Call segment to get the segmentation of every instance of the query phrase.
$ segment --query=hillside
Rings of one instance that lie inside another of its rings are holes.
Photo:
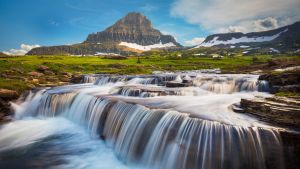
[[[275,48],[281,51],[296,50],[300,48],[300,22],[293,23],[294,24],[276,29],[262,32],[242,33],[234,33],[216,34],[208,36],[203,43],[195,48],[204,47],[223,47],[232,48],[239,47],[243,48],[252,47],[271,48]]]

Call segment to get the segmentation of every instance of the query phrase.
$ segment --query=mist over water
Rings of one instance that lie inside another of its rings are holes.
[[[41,167],[56,168],[129,168],[182,169],[214,169],[255,168],[259,169],[272,168],[284,168],[281,141],[277,128],[265,124],[250,116],[235,113],[229,108],[233,104],[239,102],[241,98],[251,98],[257,95],[263,97],[268,96],[268,83],[258,80],[258,76],[252,75],[225,75],[191,72],[189,73],[173,73],[142,76],[127,76],[89,75],[84,77],[83,84],[51,88],[29,94],[25,100],[12,104],[16,114],[16,120],[0,128],[0,165],[9,168],[16,166],[15,161],[23,161],[27,168]],[[186,81],[190,83],[189,87],[173,88],[166,87],[167,82],[180,83]]]

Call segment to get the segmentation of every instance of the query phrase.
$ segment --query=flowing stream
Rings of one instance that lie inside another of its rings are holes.
[[[268,96],[268,84],[263,81],[258,81],[258,75],[226,75],[198,72],[183,72],[181,73],[163,73],[145,76],[89,75],[84,76],[82,84],[43,89],[32,92],[25,97],[12,104],[15,114],[15,120],[1,127],[0,132],[0,168],[6,169],[15,168],[34,168],[123,169],[127,168],[146,169],[250,169],[284,168],[281,139],[277,128],[261,122],[255,118],[244,114],[234,113],[231,108],[232,104],[239,102],[241,98],[252,98],[256,96],[264,97]],[[168,83],[177,84],[189,84],[182,87],[167,87]]]

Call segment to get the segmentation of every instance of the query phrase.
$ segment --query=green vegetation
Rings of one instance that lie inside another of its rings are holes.
[[[276,96],[285,97],[295,97],[299,96],[299,94],[295,92],[279,92],[275,94]]]
[[[285,59],[292,60],[296,60],[299,64],[300,60],[298,56],[277,56],[268,55],[242,56],[238,54],[227,56],[227,55],[220,59],[213,59],[209,54],[205,54],[205,56],[198,56],[194,54],[200,51],[186,50],[188,51],[175,51],[171,52],[163,51],[155,51],[147,52],[140,56],[130,56],[126,59],[122,58],[105,57],[97,56],[32,56],[8,57],[4,57],[0,58],[0,88],[14,89],[21,91],[34,86],[42,86],[38,84],[44,84],[64,82],[68,82],[68,77],[70,80],[70,74],[75,75],[93,73],[116,74],[149,74],[153,71],[161,71],[192,70],[203,69],[220,68],[223,72],[240,73],[250,72],[246,68],[268,63],[271,60]],[[40,65],[48,67],[46,72],[39,70]],[[215,51],[210,52],[214,53]]]

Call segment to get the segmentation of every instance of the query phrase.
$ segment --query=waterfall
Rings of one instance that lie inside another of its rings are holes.
[[[56,93],[50,90],[43,93],[42,97],[36,96],[40,99],[36,108],[28,113],[34,116],[51,117],[57,116],[66,118],[87,128],[94,138],[100,138],[104,139],[108,146],[114,150],[119,159],[127,163],[134,163],[146,166],[147,168],[164,169],[212,169],[221,168],[225,169],[252,168],[262,169],[269,168],[283,168],[281,144],[279,133],[275,130],[266,128],[230,125],[215,121],[210,121],[192,117],[188,114],[168,109],[150,109],[144,106],[133,103],[129,103],[116,99],[104,96],[96,96],[85,93],[78,92]]]
[[[185,73],[187,74],[167,74],[163,75],[133,76],[121,76],[97,75],[99,76],[93,75],[88,75],[84,76],[84,82],[87,83],[93,82],[96,85],[105,85],[111,83],[124,82],[128,85],[134,85],[138,84],[145,85],[152,85],[165,86],[166,83],[171,81],[179,83],[183,82],[182,78],[183,79],[188,79],[193,82],[191,86],[198,87],[202,89],[210,91],[216,93],[231,93],[245,91],[252,91],[269,92],[269,86],[267,81],[261,80],[259,81],[257,75],[247,75],[239,74],[235,75],[227,74],[224,75],[220,74],[191,74]]]
[[[258,91],[267,92],[268,90],[268,83],[265,81],[258,81],[258,76],[256,75],[218,75],[208,74],[204,74],[202,75],[198,75],[193,81],[194,86],[197,86],[203,89],[217,93],[229,93],[245,91]]]

